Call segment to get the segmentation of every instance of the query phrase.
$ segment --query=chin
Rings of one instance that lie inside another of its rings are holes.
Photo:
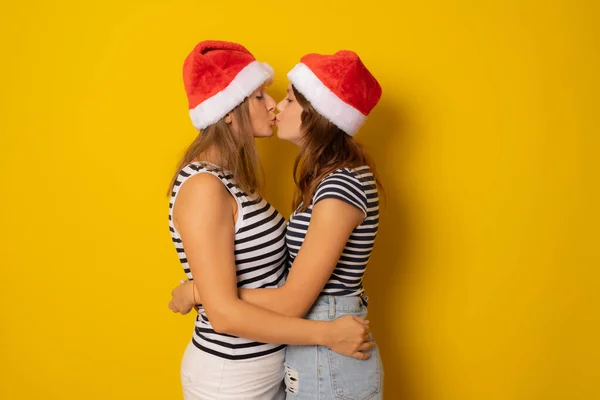
[[[277,135],[278,139],[283,140],[289,142],[293,144],[295,144],[293,139],[290,138],[285,135],[281,135],[279,134]]]
[[[273,131],[272,129],[268,129],[261,132],[255,133],[254,136],[256,138],[261,138],[272,137],[273,135]]]
[[[267,129],[264,133],[263,137],[272,137],[274,133],[274,132],[273,128],[269,128],[271,129]]]
[[[277,134],[277,138],[281,140],[287,140],[285,136],[285,134],[283,134],[278,130]]]

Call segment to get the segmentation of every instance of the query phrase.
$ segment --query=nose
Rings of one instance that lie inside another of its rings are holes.
[[[285,106],[285,100],[286,99],[282,100],[278,103],[276,107],[279,112],[282,112],[284,110]]]
[[[276,104],[274,100],[271,96],[267,96],[266,99],[266,105],[269,112],[271,112],[275,110],[276,106]]]

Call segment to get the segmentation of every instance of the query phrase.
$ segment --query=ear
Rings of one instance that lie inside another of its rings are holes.
[[[232,122],[232,117],[231,113],[227,113],[224,118],[224,122],[227,124],[231,124]]]

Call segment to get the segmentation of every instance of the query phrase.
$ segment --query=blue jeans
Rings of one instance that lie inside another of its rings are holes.
[[[381,400],[383,395],[383,368],[377,345],[370,351],[371,357],[365,361],[343,356],[325,347],[319,346],[288,346],[286,351],[285,366],[286,400]],[[307,319],[328,321],[349,314],[365,318],[367,314],[367,309],[360,297],[320,296],[306,316]]]

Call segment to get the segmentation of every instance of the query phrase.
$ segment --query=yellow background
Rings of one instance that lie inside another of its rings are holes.
[[[600,399],[598,259],[592,246],[598,245],[597,193],[598,93],[600,7],[593,0],[521,1],[298,1],[271,3],[263,1],[107,1],[99,2],[36,1],[3,3],[0,19],[1,49],[0,163],[2,192],[0,207],[0,399],[180,399],[179,360],[192,331],[192,316],[175,316],[167,308],[171,289],[183,277],[168,234],[166,188],[181,150],[194,137],[181,80],[182,61],[196,42],[205,39],[224,39],[242,42],[260,59],[270,62],[278,74],[271,93],[281,99],[286,83],[285,74],[304,53],[356,50],[383,85],[383,98],[358,137],[367,145],[377,162],[388,195],[378,242],[366,281],[373,329],[384,356],[387,399],[481,400],[486,399]],[[287,216],[293,189],[291,170],[295,148],[274,138],[259,143],[268,179],[266,197]]]

